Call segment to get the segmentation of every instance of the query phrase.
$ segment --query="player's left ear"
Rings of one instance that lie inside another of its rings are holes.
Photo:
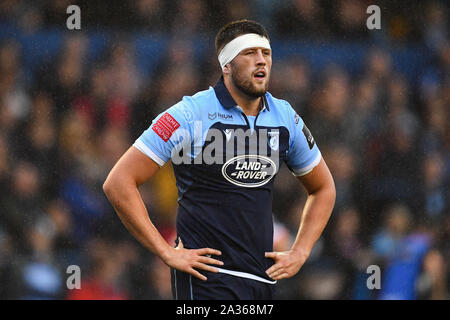
[[[231,67],[230,63],[226,64],[222,69],[223,73],[229,75],[231,73],[231,69],[230,69]]]

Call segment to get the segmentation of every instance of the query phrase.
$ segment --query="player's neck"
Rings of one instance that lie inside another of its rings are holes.
[[[249,96],[241,91],[241,90],[237,88],[229,81],[225,81],[225,85],[233,98],[237,105],[242,108],[245,115],[252,116],[256,116],[261,109],[261,104],[262,98],[260,97],[256,98]]]

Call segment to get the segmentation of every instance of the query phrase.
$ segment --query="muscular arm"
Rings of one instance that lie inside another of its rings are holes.
[[[292,246],[291,250],[284,252],[270,252],[266,253],[266,257],[274,259],[275,264],[266,271],[269,276],[276,280],[290,277],[296,274],[309,256],[314,245],[322,233],[330,217],[335,201],[336,194],[334,182],[330,172],[324,160],[322,158],[320,162],[310,173],[298,178],[307,191],[308,197],[302,215],[300,224],[296,238]]]
[[[139,242],[152,252],[158,256],[168,265],[174,268],[191,274],[203,280],[207,279],[193,268],[201,269],[213,272],[219,271],[205,263],[222,265],[220,261],[204,256],[208,254],[218,255],[222,254],[217,250],[207,248],[192,250],[184,249],[181,240],[177,248],[171,247],[164,239],[150,220],[145,206],[138,190],[139,186],[148,180],[159,170],[159,166],[135,147],[130,147],[126,153],[120,158],[109,174],[103,186],[103,189],[108,199],[111,203],[125,227],[134,235]]]
[[[321,161],[315,169],[307,175],[298,177],[300,181],[306,189],[308,193],[308,197],[303,211],[300,225],[296,239],[293,245],[292,249],[309,255],[315,243],[319,238],[323,231],[330,217],[335,201],[336,194],[334,182],[330,172],[324,160],[322,158]]]

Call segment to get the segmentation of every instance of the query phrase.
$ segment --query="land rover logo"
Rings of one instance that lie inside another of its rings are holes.
[[[249,188],[262,186],[271,180],[277,171],[276,165],[274,161],[267,157],[258,155],[242,155],[229,159],[222,167],[222,173],[226,180],[227,180],[235,185]]]

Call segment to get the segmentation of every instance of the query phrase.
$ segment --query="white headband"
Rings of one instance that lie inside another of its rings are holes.
[[[260,47],[268,49],[271,49],[270,44],[267,38],[257,34],[252,33],[243,35],[237,37],[225,45],[218,55],[218,59],[220,64],[223,69],[226,64],[230,62],[243,50],[249,48],[256,47]]]

